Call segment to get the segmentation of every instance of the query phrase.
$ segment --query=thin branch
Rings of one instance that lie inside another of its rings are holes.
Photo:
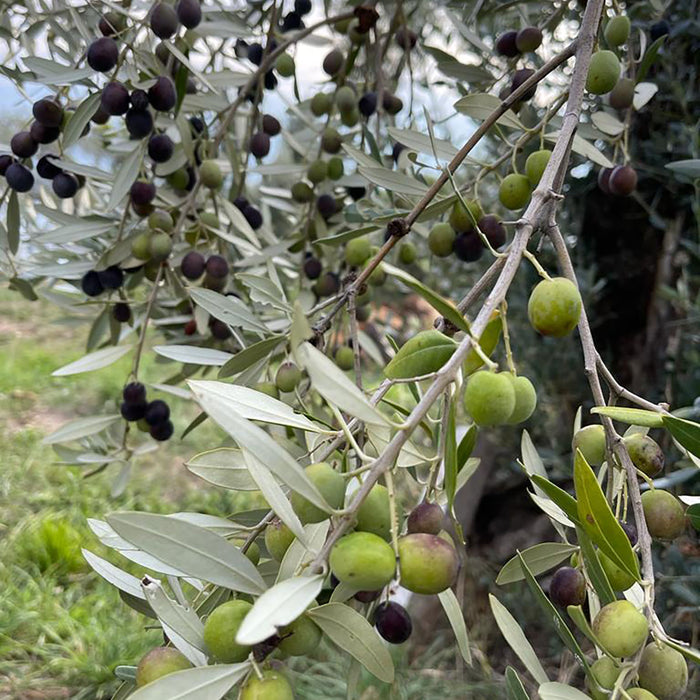
[[[645,580],[653,585],[654,573],[651,551],[651,538],[647,528],[641,501],[641,494],[636,469],[630,458],[628,451],[621,437],[615,430],[611,420],[603,415],[602,420],[608,442],[627,475],[627,482],[638,534],[639,547],[642,557],[642,572]],[[585,370],[596,405],[605,407],[606,403],[598,373],[598,356],[585,308],[582,308],[579,324],[579,331],[584,358]],[[552,221],[548,230],[548,234],[554,246],[563,274],[576,284],[576,276],[566,244],[557,224]],[[653,609],[653,589],[650,593],[649,615]],[[611,470],[608,478],[612,478]]]

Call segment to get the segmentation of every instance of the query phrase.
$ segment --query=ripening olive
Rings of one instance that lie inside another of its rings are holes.
[[[646,640],[649,628],[647,619],[632,603],[626,600],[618,600],[604,606],[595,617],[592,624],[593,631],[603,648],[615,657],[625,657],[634,655],[642,646]]]
[[[532,327],[544,336],[562,337],[569,334],[577,325],[581,314],[582,302],[580,294],[575,284],[566,278],[559,277],[543,280],[537,284],[530,296],[528,303],[528,316]]]

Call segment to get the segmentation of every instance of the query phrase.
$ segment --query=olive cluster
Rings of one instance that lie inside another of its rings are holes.
[[[39,152],[40,147],[57,141],[72,115],[72,111],[64,109],[59,100],[49,97],[40,99],[34,103],[32,108],[34,120],[27,130],[18,132],[12,136],[10,143],[12,154],[0,154],[0,175],[4,176],[10,188],[21,193],[28,192],[35,185],[31,158]],[[51,180],[53,192],[61,199],[72,198],[85,183],[84,176],[65,171],[56,161],[58,156],[51,154],[44,154],[38,161],[36,165],[37,174],[43,179]]]
[[[174,427],[170,419],[170,408],[166,402],[159,399],[147,401],[146,390],[145,386],[138,382],[132,382],[123,387],[123,400],[120,407],[121,414],[124,419],[131,422],[136,422],[139,429],[150,434],[156,441],[166,441],[173,435]]]
[[[502,247],[506,242],[506,231],[499,218],[493,214],[485,215],[479,203],[475,200],[466,201],[466,206],[461,202],[457,202],[452,209],[447,221],[435,224],[430,231],[428,239],[428,245],[432,254],[441,258],[445,258],[454,254],[459,259],[465,262],[473,262],[480,259],[485,249],[482,239],[477,231],[477,227],[488,241],[492,248],[497,249]],[[410,249],[401,248],[400,253],[402,261],[415,256]]]
[[[83,292],[90,297],[97,297],[101,295],[105,292],[115,291],[123,287],[125,280],[125,273],[119,266],[114,265],[102,270],[91,270],[84,274],[81,280],[80,285]],[[128,323],[132,317],[130,305],[123,301],[117,301],[112,307],[112,315],[115,321],[119,323]]]

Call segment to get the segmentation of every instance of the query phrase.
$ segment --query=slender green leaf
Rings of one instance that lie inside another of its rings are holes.
[[[468,95],[460,99],[454,104],[454,108],[459,112],[480,121],[484,121],[501,106],[501,101],[497,96],[483,93],[477,93]],[[509,110],[499,118],[497,122],[502,125],[521,130],[525,128],[518,118],[512,110]]]
[[[448,418],[446,428],[446,432],[443,437],[444,451],[444,485],[447,498],[448,510],[452,513],[456,491],[458,469],[457,460],[456,423],[456,401],[450,401],[448,408]]]
[[[582,527],[603,552],[638,581],[640,580],[639,562],[623,529],[615,517],[595,475],[579,450],[577,449],[574,464],[574,477],[577,499],[578,516]]]
[[[613,602],[616,598],[605,573],[601,565],[596,551],[591,540],[581,526],[578,526],[576,530],[579,544],[581,548],[581,553],[588,576],[598,597],[603,605]]]
[[[516,671],[512,667],[508,666],[505,673],[507,697],[508,700],[530,700],[530,699]]]
[[[610,406],[612,407],[592,407],[591,413],[602,415],[621,422],[629,424],[643,426],[651,428],[664,427],[663,419],[663,415],[657,412],[640,409]]]
[[[299,363],[308,373],[313,387],[329,403],[369,424],[386,424],[386,419],[368,400],[362,392],[331,359],[306,341],[297,347],[296,356]]]
[[[196,659],[203,665],[206,661],[206,647],[203,636],[203,624],[192,607],[185,607],[168,596],[165,592],[160,581],[146,576],[141,582],[141,586],[148,602],[162,624],[174,632],[191,647],[195,649],[195,659],[190,658],[190,648],[180,649],[185,655],[193,661]]]
[[[472,660],[466,624],[464,618],[461,606],[452,589],[448,588],[437,595],[447,616],[454,633],[460,653],[465,662],[471,666]]]
[[[235,356],[230,353],[211,348],[186,345],[159,345],[152,348],[158,354],[169,359],[186,364],[206,366],[220,366],[224,365]]]
[[[20,236],[20,211],[18,194],[16,190],[11,190],[7,203],[6,221],[7,229],[7,238],[9,250],[13,255],[16,254],[19,248]]]
[[[108,522],[120,536],[144,551],[185,572],[189,575],[242,593],[261,594],[266,588],[264,582],[252,563],[239,549],[222,537],[205,529],[177,519],[162,515],[134,512],[116,512],[107,517]]]
[[[305,542],[303,526],[293,509],[290,502],[282,489],[272,475],[271,470],[248,449],[244,449],[243,453],[250,476],[254,480],[269,506],[275,513],[289,528],[295,536]]]
[[[524,574],[526,581],[538,604],[548,618],[552,623],[557,634],[565,645],[571,652],[583,668],[586,674],[590,674],[590,667],[581,648],[562,617],[546,595],[539,584],[522,556],[519,555],[521,568]]]
[[[570,686],[557,682],[547,682],[539,686],[538,692],[541,700],[590,700],[589,696],[578,690]]]
[[[457,343],[452,339],[437,330],[426,330],[420,332],[408,340],[400,349],[384,369],[385,376],[390,379],[408,378],[420,376],[437,371],[449,360],[457,348]]]
[[[327,636],[333,642],[356,659],[371,673],[384,682],[392,683],[394,679],[394,666],[391,656],[376,631],[364,617],[347,605],[335,603],[330,603],[310,610],[308,614]]]
[[[566,515],[574,524],[578,523],[578,508],[575,498],[565,491],[548,480],[536,474],[531,476],[531,480],[533,484],[540,488],[547,497],[563,511]]]
[[[220,368],[218,375],[219,378],[226,378],[238,374],[260,360],[266,357],[281,344],[288,339],[284,336],[274,336],[276,337],[267,338],[244,349],[237,353]]]
[[[63,130],[62,137],[62,142],[64,150],[68,148],[80,139],[85,128],[99,108],[102,94],[98,91],[91,94],[81,102],[74,112]]]
[[[546,683],[548,678],[537,654],[526,637],[523,631],[515,619],[503,604],[493,595],[489,593],[489,600],[492,612],[500,631],[513,651],[523,663],[530,674],[538,683]]]
[[[199,453],[184,464],[192,473],[209,482],[223,488],[240,491],[254,491],[258,489],[257,485],[252,479],[249,473],[241,450],[233,448],[220,448]]]
[[[276,584],[264,593],[256,600],[252,609],[248,612],[236,634],[236,642],[245,645],[253,645],[263,641],[274,634],[282,627],[289,624],[302,614],[314,600],[321,590],[325,576],[319,573],[318,575],[289,578]]]
[[[526,549],[509,560],[501,569],[496,579],[496,584],[503,585],[522,580],[526,577],[520,564],[521,558],[525,561],[534,576],[538,576],[556,566],[567,558],[578,549],[576,546],[563,543],[548,542],[538,544]]]
[[[457,468],[460,473],[467,461],[470,457],[476,444],[476,440],[478,433],[477,426],[473,423],[466,431],[459,444],[457,452]]]
[[[422,297],[437,311],[444,317],[461,330],[468,332],[469,327],[464,317],[457,309],[451,301],[447,300],[437,293],[427,287],[413,276],[401,269],[384,262],[383,264],[386,272],[397,279],[417,293]]]
[[[168,674],[138,689],[129,696],[130,700],[199,700],[219,700],[225,696],[231,688],[243,679],[250,669],[250,662],[235,664],[219,664],[194,668]]]
[[[191,380],[190,385],[198,396],[202,395],[215,396],[227,402],[232,410],[245,419],[287,426],[311,432],[323,432],[322,429],[303,415],[294,411],[291,406],[275,398],[251,388],[222,382],[201,380]]]
[[[132,346],[128,345],[117,345],[119,346],[110,347],[91,353],[54,371],[51,376],[65,376],[98,370],[111,365],[132,350]]]
[[[663,415],[663,424],[673,436],[682,446],[696,457],[700,457],[700,423],[695,422],[669,415]]]
[[[88,550],[83,548],[81,551],[86,561],[93,570],[103,578],[118,589],[135,597],[145,600],[145,596],[142,590],[139,579],[98,556]]]
[[[115,176],[107,209],[109,211],[116,209],[122,200],[127,194],[139,175],[145,153],[145,141],[141,141],[126,157],[118,168]]]
[[[120,414],[115,414],[104,416],[93,416],[77,419],[65,424],[49,435],[43,438],[42,444],[53,444],[72,441],[98,433],[116,421],[121,419]]]

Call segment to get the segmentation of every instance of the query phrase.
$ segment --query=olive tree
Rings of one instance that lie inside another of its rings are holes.
[[[637,196],[638,173],[628,147],[630,120],[653,100],[658,86],[647,77],[670,32],[664,21],[652,24],[658,3],[544,3],[423,3],[202,2],[64,2],[25,0],[6,9],[2,30],[6,56],[2,71],[22,92],[29,82],[46,87],[26,127],[14,135],[0,162],[4,178],[1,274],[19,294],[47,299],[91,324],[86,356],[55,371],[58,377],[101,369],[130,353],[133,365],[114,410],[69,422],[47,438],[64,459],[115,472],[115,493],[123,490],[138,456],[175,437],[171,413],[186,400],[202,409],[186,433],[211,420],[231,442],[188,459],[188,470],[222,489],[261,492],[269,508],[227,517],[116,512],[92,523],[96,538],[144,568],[141,580],[84,548],[89,566],[119,589],[123,602],[157,621],[167,640],[135,666],[121,666],[118,698],[292,698],[283,659],[314,654],[323,636],[349,656],[348,697],[355,697],[360,666],[387,684],[395,680],[390,645],[411,637],[411,614],[394,598],[398,588],[440,600],[464,664],[473,663],[460,585],[470,561],[453,504],[479,464],[471,454],[479,433],[537,420],[537,388],[517,370],[518,351],[509,332],[508,291],[526,267],[541,277],[528,298],[528,322],[549,348],[577,331],[594,409],[573,427],[573,495],[552,482],[526,430],[519,459],[535,502],[550,520],[558,538],[513,553],[495,582],[523,586],[579,664],[568,682],[552,681],[513,615],[495,595],[489,598],[494,620],[522,666],[504,671],[507,697],[527,698],[526,686],[544,698],[681,698],[700,652],[666,633],[655,611],[652,539],[673,540],[700,519],[692,496],[682,501],[652,482],[664,467],[664,453],[648,430],[666,431],[684,458],[700,465],[700,427],[620,384],[597,350],[560,218],[572,167],[599,168],[598,187],[610,199]],[[379,313],[382,300],[409,294],[422,298],[437,316],[434,328],[417,331],[399,347]],[[144,375],[140,360],[151,351],[174,364],[173,376],[161,384]],[[670,163],[668,177],[698,178],[698,160]],[[536,578],[554,570],[547,594]]]

